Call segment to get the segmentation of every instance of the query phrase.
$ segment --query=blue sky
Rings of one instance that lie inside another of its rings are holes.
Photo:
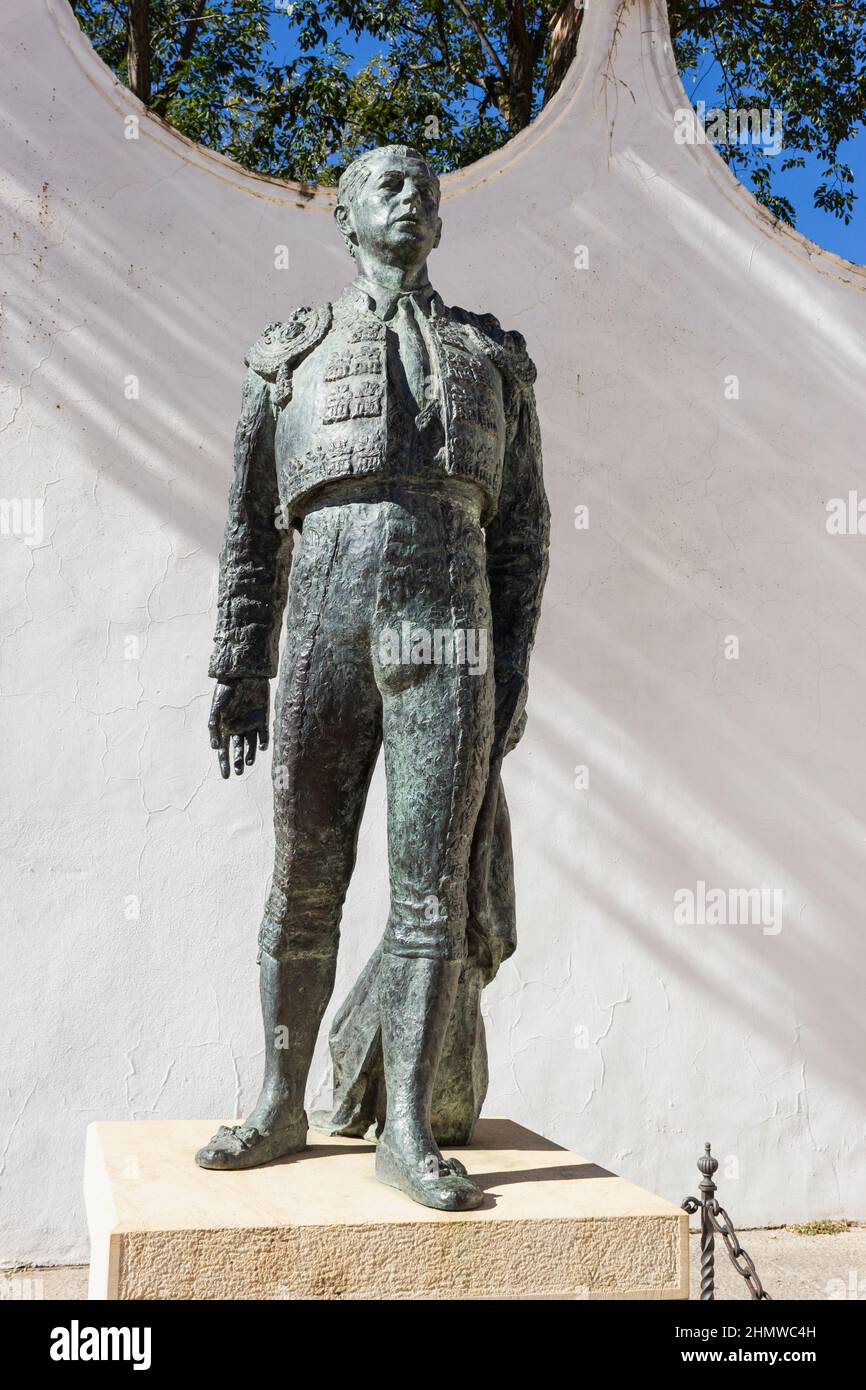
[[[851,222],[847,226],[839,219],[813,206],[813,192],[820,179],[820,163],[807,155],[805,168],[780,174],[775,181],[777,191],[787,197],[795,208],[798,230],[821,246],[853,261],[866,262],[866,135],[862,128],[840,153],[854,171],[857,200]],[[721,104],[717,81],[718,69],[713,63],[706,63],[696,70],[683,74],[684,88],[693,101],[703,99],[708,109]],[[350,56],[349,71],[357,71],[382,49],[382,45],[366,36],[356,40],[350,33],[334,30],[335,35],[341,38],[343,50]],[[271,20],[274,45],[278,57],[287,60],[298,55],[294,26],[278,13]],[[747,173],[737,169],[737,174],[749,186]]]
[[[861,126],[854,138],[840,148],[840,159],[849,163],[854,173],[854,188],[858,195],[851,221],[846,225],[839,219],[813,206],[813,193],[821,178],[821,163],[807,154],[805,168],[791,170],[774,177],[774,191],[788,198],[795,209],[797,229],[816,243],[850,260],[866,262],[866,134]],[[682,75],[683,84],[692,101],[703,100],[708,111],[723,102],[719,91],[718,68],[713,62]],[[746,170],[736,169],[737,175],[750,187]],[[784,146],[778,157],[780,163],[785,153]]]

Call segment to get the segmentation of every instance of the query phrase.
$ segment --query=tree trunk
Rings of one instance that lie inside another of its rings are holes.
[[[552,24],[550,52],[544,91],[543,103],[547,104],[559,88],[567,73],[575,56],[584,13],[584,0],[564,0]]]
[[[127,21],[127,54],[128,84],[130,89],[145,105],[149,105],[151,92],[150,55],[150,27],[149,0],[128,0]]]
[[[532,36],[527,32],[523,0],[513,0],[507,7],[508,24],[507,29],[507,53],[509,76],[508,104],[507,117],[510,135],[514,135],[529,125],[532,113],[532,93],[534,72],[537,56]]]

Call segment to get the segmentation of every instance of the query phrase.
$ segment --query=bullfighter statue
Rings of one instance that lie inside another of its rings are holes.
[[[241,773],[269,743],[269,681],[279,673],[274,716],[275,864],[259,937],[260,988],[265,1037],[264,1081],[258,1101],[243,1124],[221,1128],[195,1159],[208,1169],[248,1169],[305,1148],[305,1087],[318,1031],[333,988],[341,917],[369,783],[382,747],[387,781],[390,908],[382,942],[337,1016],[331,1034],[335,1089],[330,1131],[360,1136],[377,1126],[376,1176],[424,1205],[453,1212],[475,1208],[484,1198],[459,1159],[444,1157],[438,1144],[468,1144],[484,1095],[488,1075],[479,993],[515,945],[513,876],[508,815],[500,780],[501,761],[523,733],[529,661],[546,574],[549,524],[533,385],[536,373],[523,338],[490,315],[447,306],[428,280],[427,257],[440,242],[439,181],[418,151],[390,145],[361,155],[340,177],[335,216],[358,273],[335,302],[302,308],[267,328],[250,352],[235,445],[235,469],[220,565],[218,621],[209,674],[216,680],[209,727],[223,777]],[[277,650],[288,597],[282,658]]]

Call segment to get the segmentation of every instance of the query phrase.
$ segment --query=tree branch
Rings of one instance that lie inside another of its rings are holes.
[[[487,38],[482,29],[469,10],[463,0],[454,0],[455,5],[475,33],[477,38],[495,66],[496,66],[503,81],[507,83],[510,78],[507,70],[490,42]]]
[[[151,107],[157,114],[164,115],[168,105],[173,96],[182,77],[184,67],[191,54],[197,38],[201,31],[198,26],[203,18],[206,0],[195,0],[193,11],[186,20],[175,60],[159,92],[154,95],[151,102]]]

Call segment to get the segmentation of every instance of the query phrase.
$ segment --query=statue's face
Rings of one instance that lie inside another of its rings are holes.
[[[433,247],[438,245],[441,234],[437,189],[425,166],[411,157],[386,155],[372,161],[368,176],[341,222],[347,230],[353,231],[360,247],[386,263],[405,267],[422,266]]]

